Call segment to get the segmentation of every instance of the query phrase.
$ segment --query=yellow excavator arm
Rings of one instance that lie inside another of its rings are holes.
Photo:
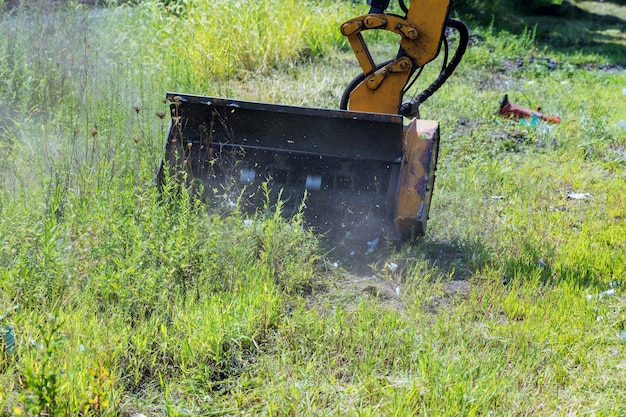
[[[402,103],[404,92],[412,77],[420,69],[438,56],[442,43],[445,39],[445,30],[448,25],[457,30],[462,35],[455,56],[445,68],[435,84],[431,85],[428,96],[438,88],[453,71],[464,52],[467,41],[467,29],[459,21],[449,18],[450,0],[411,0],[409,7],[405,6],[403,0],[399,0],[401,8],[406,12],[405,16],[383,13],[389,4],[389,0],[372,0],[369,14],[350,19],[341,26],[341,32],[349,41],[363,72],[348,87],[342,99],[341,108],[350,110],[392,114],[400,114],[410,117],[416,116],[420,102],[412,102]],[[386,62],[379,64],[375,63],[362,35],[365,30],[384,30],[393,32],[400,36],[400,47],[396,57]],[[420,96],[421,102],[428,97]]]
[[[341,32],[349,40],[362,71],[347,87],[341,100],[340,109],[374,113],[401,115],[412,119],[409,125],[404,128],[399,180],[397,187],[394,221],[397,231],[406,237],[417,231],[419,235],[425,232],[434,183],[439,143],[439,122],[419,120],[419,106],[439,88],[453,72],[460,61],[466,49],[469,37],[467,28],[462,22],[449,18],[451,0],[412,0],[407,8],[403,0],[398,0],[401,9],[405,12],[404,16],[384,13],[391,0],[370,0],[371,9],[368,14],[351,19],[341,26]],[[368,30],[383,30],[395,33],[400,37],[400,46],[396,57],[380,64],[375,63],[363,37],[363,32]],[[427,88],[411,100],[403,102],[405,93],[419,75],[423,67],[439,55],[442,43],[445,47],[445,58],[440,74]],[[448,40],[446,36],[446,28],[454,29],[459,35],[457,49],[448,63]]]

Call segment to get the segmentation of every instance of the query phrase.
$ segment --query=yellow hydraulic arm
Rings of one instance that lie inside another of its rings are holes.
[[[460,61],[468,43],[468,30],[460,21],[449,18],[450,0],[411,0],[408,8],[402,0],[398,1],[406,16],[383,13],[391,0],[368,0],[371,8],[368,14],[347,21],[341,27],[342,34],[347,37],[353,49],[362,71],[347,87],[341,100],[340,108],[347,110],[391,114],[399,114],[412,119],[410,124],[404,128],[402,157],[396,193],[394,222],[397,231],[406,236],[425,233],[435,176],[439,142],[439,124],[435,121],[419,120],[419,105],[434,93],[452,73]],[[380,64],[374,62],[362,35],[365,30],[384,30],[393,32],[400,36],[400,48],[395,58]],[[409,101],[403,103],[403,96],[423,67],[438,56],[442,44],[446,46],[444,63],[438,77],[421,93]],[[454,55],[448,63],[448,45],[445,31],[448,26],[459,33],[458,44]]]
[[[341,27],[342,34],[347,37],[354,51],[363,73],[350,84],[342,99],[341,108],[359,111],[394,114],[402,114],[408,116],[416,116],[418,103],[402,103],[404,91],[412,75],[419,69],[436,58],[440,50],[446,26],[451,25],[461,32],[457,27],[462,23],[448,18],[451,0],[412,0],[408,7],[400,0],[400,5],[407,15],[403,16],[383,13],[389,4],[389,0],[372,0],[370,13],[352,19],[344,23]],[[384,30],[396,33],[400,36],[400,48],[396,58],[381,64],[375,64],[361,33],[367,30]],[[450,75],[457,63],[453,59],[447,69],[447,75],[442,79],[438,79],[439,85],[431,85],[435,90]],[[462,45],[461,56],[466,47]]]

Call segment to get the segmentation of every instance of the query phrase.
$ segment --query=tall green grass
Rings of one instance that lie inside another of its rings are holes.
[[[150,12],[153,16],[152,23],[156,33],[149,48],[165,71],[170,71],[173,64],[183,77],[176,77],[182,88],[202,88],[206,90],[218,79],[228,76],[245,77],[250,73],[260,72],[267,75],[273,70],[321,56],[329,45],[345,43],[336,27],[349,16],[348,7],[340,2],[327,1],[323,2],[275,1],[263,2],[237,2],[233,1],[211,2],[183,1],[163,6],[156,2]]]
[[[161,100],[166,90],[186,85],[194,92],[202,92],[200,76],[189,81],[178,69],[198,71],[199,61],[181,61],[180,51],[199,47],[188,38],[173,51],[163,46],[173,40],[168,28],[183,25],[184,19],[147,3],[136,8],[88,9],[81,7],[44,10],[19,9],[2,19],[0,97],[8,104],[0,123],[3,151],[0,202],[2,231],[0,292],[2,325],[9,324],[14,329],[18,353],[2,352],[1,413],[65,415],[113,415],[122,411],[129,393],[167,385],[181,376],[202,387],[238,374],[277,323],[284,309],[282,294],[296,293],[311,286],[316,243],[296,222],[287,225],[278,214],[244,223],[242,218],[219,219],[187,196],[168,191],[158,194],[154,182],[167,122],[156,115],[166,109]],[[254,65],[267,65],[289,56],[274,55],[271,35],[275,28],[262,38],[255,52],[268,51]],[[227,74],[243,73],[244,68],[221,69],[221,56],[212,67],[211,81]],[[239,11],[239,16],[258,20],[259,7]],[[202,20],[202,9],[188,13]],[[222,10],[233,12],[228,2],[222,2]],[[225,45],[220,42],[209,47],[209,52]],[[245,41],[241,35],[231,39]],[[288,11],[272,7],[278,13]]]

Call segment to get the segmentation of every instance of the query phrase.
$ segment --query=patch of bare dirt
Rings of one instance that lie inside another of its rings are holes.
[[[377,302],[393,310],[404,310],[404,305],[401,296],[402,295],[401,284],[379,278],[376,275],[368,276],[346,275],[344,280],[338,284],[342,287],[342,291],[351,293],[358,299],[366,298]]]
[[[401,312],[405,311],[408,302],[407,295],[408,289],[403,276],[398,275],[393,278],[380,276],[376,274],[360,274],[337,270],[329,277],[324,290],[310,294],[308,298],[309,308],[323,310],[331,306],[339,305],[349,309],[366,300],[379,305],[387,309]],[[441,285],[433,284],[433,289],[425,300],[420,300],[426,311],[435,314],[441,309],[449,307],[460,299],[466,299],[471,287],[469,280],[464,279],[460,280],[452,280],[445,282]]]
[[[466,280],[451,280],[443,284],[443,288],[441,293],[434,296],[426,306],[427,312],[436,313],[442,308],[446,308],[450,307],[451,303],[459,299],[467,299],[467,295],[470,290],[470,283]]]

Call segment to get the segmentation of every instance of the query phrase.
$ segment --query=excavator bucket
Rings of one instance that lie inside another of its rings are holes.
[[[280,202],[284,214],[289,215],[302,210],[308,223],[318,231],[340,239],[346,236],[360,236],[364,239],[425,233],[434,178],[439,140],[438,122],[414,119],[408,127],[403,125],[403,117],[398,115],[289,106],[174,93],[167,93],[170,102],[171,120],[159,176],[159,183],[166,181],[166,172],[193,188],[211,204],[219,208],[236,206],[244,210],[253,210]]]
[[[170,104],[171,120],[159,182],[164,183],[167,172],[195,189],[214,206],[253,210],[279,203],[282,212],[288,215],[302,211],[309,224],[341,246],[344,239],[371,242],[383,237],[402,238],[425,234],[434,183],[439,143],[439,127],[438,122],[419,120],[419,106],[447,80],[459,63],[468,43],[468,30],[459,20],[449,18],[450,0],[413,0],[408,5],[399,0],[404,16],[384,13],[391,0],[370,0],[370,12],[346,22],[340,27],[353,49],[362,72],[349,83],[341,99],[339,110],[290,106],[172,93],[166,94]],[[365,41],[364,32],[383,29],[400,37],[400,48],[395,58],[379,64],[375,63]],[[438,56],[442,43],[446,46],[444,64],[437,78],[411,101],[402,102],[405,94],[426,65]],[[449,62],[447,33],[458,33],[457,47]],[[412,120],[405,126],[405,118]]]

